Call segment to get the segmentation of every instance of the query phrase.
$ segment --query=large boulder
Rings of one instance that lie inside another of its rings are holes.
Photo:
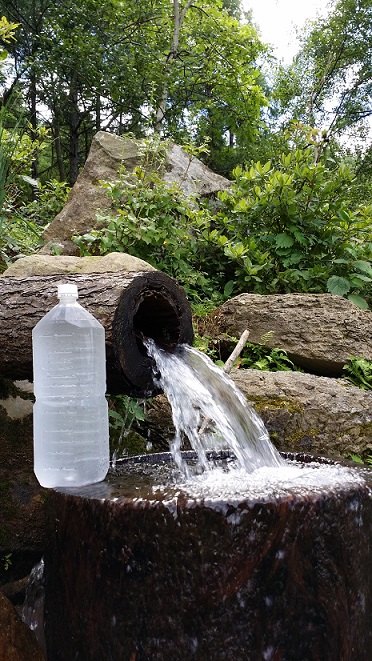
[[[345,298],[328,294],[305,294],[261,295],[244,293],[229,300],[214,312],[209,320],[210,330],[214,337],[226,334],[239,337],[246,328],[250,331],[249,342],[262,343],[263,339],[268,347],[278,347],[286,350],[291,360],[298,366],[309,372],[325,376],[340,376],[344,365],[350,356],[362,357],[372,360],[372,311],[361,309]]]
[[[3,272],[2,276],[11,277],[23,277],[37,275],[44,275],[82,273],[101,273],[127,271],[131,272],[157,270],[155,268],[143,260],[126,253],[113,252],[103,256],[94,256],[78,257],[67,255],[55,255],[37,254],[18,259]]]
[[[360,389],[345,380],[294,372],[264,372],[257,370],[233,370],[232,377],[235,383],[247,397],[264,421],[273,442],[279,450],[337,457],[347,457],[351,454],[362,456],[372,453],[372,392]]]
[[[69,241],[74,234],[81,235],[97,225],[96,212],[107,210],[110,204],[109,199],[102,185],[102,181],[116,181],[120,167],[124,165],[128,172],[132,172],[135,166],[139,164],[141,157],[139,153],[140,142],[127,138],[100,131],[94,137],[87,160],[70,194],[68,202],[44,232],[44,239],[48,242],[44,250],[49,250],[51,244],[60,244],[65,255],[74,249]],[[164,180],[180,184],[185,195],[197,194],[203,196],[210,196],[228,187],[230,183],[227,179],[212,172],[199,160],[195,158],[191,159],[185,151],[174,143],[168,143],[167,150]]]

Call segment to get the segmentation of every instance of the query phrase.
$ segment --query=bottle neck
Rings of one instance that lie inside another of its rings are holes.
[[[76,303],[77,301],[77,297],[72,295],[61,295],[59,299],[59,303],[65,305],[69,304],[71,305]]]

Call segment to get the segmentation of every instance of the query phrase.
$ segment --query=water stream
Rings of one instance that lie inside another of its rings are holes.
[[[175,434],[170,450],[178,471],[178,476],[171,468],[168,477],[162,475],[163,467],[159,467],[159,475],[151,466],[151,477],[147,475],[146,480],[153,480],[152,497],[173,503],[179,493],[187,494],[187,498],[202,500],[210,506],[217,506],[221,499],[231,502],[246,499],[281,497],[290,494],[326,493],[330,490],[365,482],[363,471],[325,460],[305,462],[284,459],[271,442],[263,421],[229,376],[205,355],[188,345],[180,345],[171,353],[160,348],[150,339],[146,344],[147,351],[154,361],[154,379],[166,395],[171,405]],[[186,438],[198,458],[189,462],[187,453],[180,451]],[[220,461],[216,455],[227,452],[231,456]],[[137,487],[141,490],[142,479],[137,475]],[[127,464],[124,471],[131,470]],[[151,498],[147,491],[146,498]]]
[[[187,345],[179,345],[173,353],[165,352],[150,339],[146,344],[147,350],[155,362],[154,379],[167,396],[172,408],[172,417],[176,432],[170,449],[176,464],[187,478],[190,474],[190,469],[180,453],[185,436],[197,454],[199,469],[209,471],[214,466],[208,459],[208,451],[230,450],[235,455],[238,467],[249,473],[260,467],[273,467],[284,466],[286,462],[274,447],[262,420],[230,378],[204,354]]]
[[[45,597],[44,586],[44,559],[42,558],[33,568],[30,574],[28,585],[26,591],[25,600],[22,609],[22,621],[33,631],[38,642],[45,655],[46,653],[44,631],[44,601]]]

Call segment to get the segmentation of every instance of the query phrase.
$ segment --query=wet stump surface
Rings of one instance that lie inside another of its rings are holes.
[[[346,487],[330,495],[295,495],[264,502],[219,503],[213,507],[183,500],[181,496],[173,503],[130,499],[113,488],[108,479],[89,494],[51,492],[49,499],[50,533],[45,559],[46,601],[45,624],[49,661],[346,661],[369,661],[372,657],[372,512],[371,483]]]

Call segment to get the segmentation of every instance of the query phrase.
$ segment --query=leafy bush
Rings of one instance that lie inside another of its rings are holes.
[[[316,132],[295,127],[301,136],[294,136],[301,144],[280,156],[278,164],[274,166],[270,160],[264,164],[257,162],[248,169],[237,167],[233,173],[235,180],[231,190],[221,192],[219,197],[224,206],[219,215],[215,232],[210,238],[224,246],[225,253],[237,262],[236,281],[238,289],[263,293],[286,292],[327,292],[347,297],[362,307],[368,307],[366,301],[372,294],[372,233],[371,229],[372,211],[370,206],[356,206],[351,204],[350,193],[356,177],[349,168],[326,160],[316,161]],[[304,136],[307,144],[301,143]]]
[[[67,201],[70,188],[66,182],[60,182],[53,179],[45,183],[35,182],[34,191],[35,199],[19,208],[18,210],[19,214],[22,218],[27,219],[36,225],[44,228],[47,224],[51,222],[62,209]]]
[[[179,280],[188,293],[193,303],[208,299],[218,304],[231,295],[246,291],[264,294],[295,292],[328,293],[345,296],[361,307],[367,307],[372,294],[372,207],[354,204],[351,193],[356,182],[353,172],[344,165],[337,166],[323,155],[317,159],[317,133],[297,124],[288,137],[288,149],[273,162],[257,163],[246,169],[240,166],[234,169],[234,181],[230,190],[219,193],[219,207],[213,209],[197,199],[185,198],[181,186],[163,182],[165,145],[148,140],[144,148],[142,161],[130,175],[124,171],[117,182],[105,184],[111,203],[111,213],[98,218],[106,226],[74,239],[83,254],[106,254],[111,251],[124,251],[141,258]]]
[[[34,222],[32,216],[27,214],[25,199],[25,187],[29,186],[29,182],[35,183],[30,177],[32,161],[36,153],[44,148],[47,138],[47,132],[42,126],[36,133],[33,140],[27,133],[27,125],[21,119],[17,120],[12,116],[11,103],[7,106],[3,105],[0,110],[0,270],[4,269],[14,258],[30,252],[40,245],[40,239],[41,229]]]

